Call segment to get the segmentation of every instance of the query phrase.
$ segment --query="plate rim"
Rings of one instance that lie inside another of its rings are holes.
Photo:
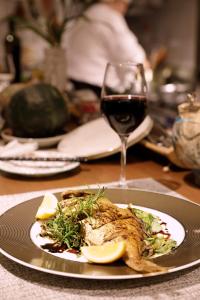
[[[37,177],[46,177],[55,175],[67,172],[69,172],[79,167],[80,166],[80,162],[71,162],[67,165],[62,167],[57,167],[57,169],[55,172],[55,167],[53,172],[35,173],[35,174],[33,173],[19,172],[16,170],[20,170],[20,166],[16,167],[15,171],[13,171],[10,169],[9,168],[9,162],[0,162],[0,171],[2,171],[8,174],[17,175],[25,177],[28,177],[32,178]],[[3,163],[4,164],[8,164],[8,169],[6,168],[2,168]],[[51,170],[51,167],[47,168],[50,170]],[[28,167],[22,167],[25,169]],[[13,164],[11,163],[10,163],[11,165]]]
[[[177,267],[171,268],[166,272],[162,272],[143,274],[139,273],[126,275],[96,275],[76,274],[68,272],[58,271],[37,266],[19,259],[8,253],[0,247],[0,252],[5,256],[15,262],[19,263],[19,264],[30,268],[36,270],[44,272],[44,273],[67,277],[93,280],[117,280],[136,279],[150,277],[163,276],[170,273],[173,273],[190,268],[194,266],[198,266],[200,263],[200,258],[197,259],[189,263],[187,263]],[[167,194],[139,189],[131,189],[131,188],[127,190],[131,190],[134,194],[134,191],[160,195],[165,196],[172,198],[176,198],[176,199],[187,203],[188,202],[200,208],[200,205],[188,199],[179,198],[179,197]],[[43,195],[28,199],[9,208],[1,214],[0,213],[0,218],[9,211],[19,206],[31,201],[37,201],[41,200]],[[81,186],[80,190],[97,190],[97,188],[89,188]],[[108,187],[107,190],[124,190],[120,188]],[[179,220],[178,221],[174,216],[170,215],[171,217],[175,218],[185,229],[185,225]],[[29,235],[30,239],[30,228],[27,228]],[[31,241],[36,248],[37,246]],[[56,194],[60,194],[59,190]],[[76,187],[72,188],[76,190]],[[187,234],[186,230],[185,232],[186,236]],[[169,214],[165,212],[161,211],[167,214]],[[154,208],[152,209],[159,210]]]
[[[63,138],[68,134],[68,132],[61,134],[50,137],[38,138],[26,138],[14,136],[10,134],[6,134],[6,130],[10,129],[8,128],[3,128],[1,131],[1,136],[4,141],[9,142],[16,139],[17,140],[20,142],[25,143],[29,141],[34,141],[38,143],[38,144],[41,148],[45,148],[49,146],[50,145],[54,145],[56,144]]]
[[[16,258],[0,248],[0,253],[2,254],[9,259],[21,265],[29,268],[35,270],[40,271],[47,274],[51,274],[59,276],[74,278],[84,279],[93,280],[128,280],[132,279],[136,280],[142,278],[148,278],[160,276],[165,276],[168,274],[176,273],[177,272],[197,266],[200,264],[200,258],[198,262],[195,261],[176,268],[170,269],[166,272],[158,272],[143,274],[139,273],[135,275],[114,275],[116,276],[108,275],[109,276],[104,275],[102,276],[96,275],[92,277],[92,275],[87,275],[77,274],[65,272],[60,271],[48,270],[44,268],[35,266]]]

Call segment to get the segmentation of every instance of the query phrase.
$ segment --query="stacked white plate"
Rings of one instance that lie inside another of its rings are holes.
[[[65,136],[58,144],[58,151],[62,152],[71,157],[78,156],[85,157],[89,159],[95,159],[105,157],[116,153],[120,151],[120,140],[118,136],[114,131],[103,118],[98,118],[79,127],[67,134]],[[151,130],[153,126],[153,121],[148,115],[141,124],[134,132],[130,134],[128,141],[128,148],[141,140],[148,135]]]
[[[47,176],[61,173],[66,172],[78,167],[81,164],[78,162],[56,161],[29,161],[13,160],[15,159],[7,161],[0,161],[0,170],[8,173],[26,176],[36,177]],[[63,156],[62,154],[57,151],[49,151],[51,150],[41,151],[37,150],[38,145],[34,142],[27,143],[23,144],[15,140],[13,140],[4,146],[0,147],[0,156],[4,157],[4,156],[8,157],[23,156],[30,156],[34,158],[42,157],[43,159],[54,158],[59,158]]]

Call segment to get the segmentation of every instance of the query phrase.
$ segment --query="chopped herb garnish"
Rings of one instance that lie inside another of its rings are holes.
[[[94,209],[98,207],[98,199],[104,195],[104,189],[100,189],[97,193],[93,194],[87,194],[86,196],[70,198],[70,203],[74,203],[76,205],[66,206],[66,210],[62,208],[62,201],[58,203],[56,215],[54,218],[49,220],[42,225],[43,229],[50,238],[61,245],[66,244],[69,249],[73,248],[74,249],[79,249],[83,243],[81,231],[81,225],[80,221],[85,218],[92,216]]]

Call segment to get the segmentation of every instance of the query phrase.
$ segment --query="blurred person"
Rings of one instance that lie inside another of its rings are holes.
[[[144,63],[146,60],[146,54],[133,32],[129,28],[125,19],[125,15],[128,9],[131,0],[102,0],[92,5],[84,12],[85,17],[76,21],[72,28],[67,31],[64,37],[63,45],[66,49],[67,65],[67,75],[73,84],[75,89],[91,89],[96,93],[99,98],[106,64],[109,61],[131,61]]]

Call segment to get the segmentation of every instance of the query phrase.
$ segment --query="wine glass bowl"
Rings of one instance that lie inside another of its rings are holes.
[[[121,167],[120,186],[126,186],[126,181],[125,169],[126,161],[126,150],[128,137],[143,121],[146,115],[147,103],[146,99],[147,91],[147,87],[145,79],[143,65],[130,62],[124,63],[108,63],[106,67],[102,89],[101,98],[101,111],[111,127],[120,137],[122,146],[121,149]]]

